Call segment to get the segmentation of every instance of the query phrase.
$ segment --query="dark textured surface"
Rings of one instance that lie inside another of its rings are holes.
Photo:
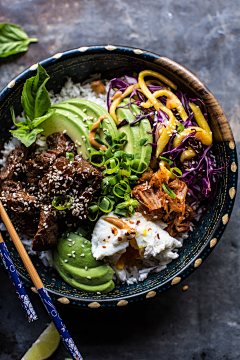
[[[147,49],[175,60],[196,74],[210,89],[222,106],[231,124],[236,141],[240,142],[240,90],[239,86],[240,64],[240,21],[239,1],[173,1],[137,1],[117,0],[109,2],[105,0],[93,1],[35,0],[31,1],[19,0],[0,0],[0,22],[9,21],[21,25],[28,34],[39,39],[38,44],[31,44],[28,53],[0,61],[0,88],[6,85],[10,80],[27,67],[48,56],[71,48],[104,43],[128,45]],[[238,205],[240,200],[238,196],[235,208],[227,229],[217,247],[209,258],[186,282],[189,287],[188,291],[182,292],[183,283],[159,297],[131,306],[120,309],[80,311],[59,307],[59,311],[86,360],[104,359],[143,360],[149,359],[178,360],[240,360],[240,287],[239,282],[240,268],[239,233],[240,215]],[[30,295],[40,318],[36,323],[29,325],[17,300],[12,286],[6,275],[0,271],[0,360],[18,360],[35,340],[42,331],[49,320],[37,295],[32,293]],[[69,356],[62,344],[51,359],[62,360]]]

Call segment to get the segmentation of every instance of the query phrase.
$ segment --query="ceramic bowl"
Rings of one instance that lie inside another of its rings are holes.
[[[76,82],[81,82],[88,78],[95,73],[101,73],[103,78],[111,78],[121,76],[133,70],[137,72],[144,69],[150,69],[160,72],[177,84],[179,89],[194,98],[199,98],[206,104],[210,118],[210,123],[214,138],[214,151],[216,155],[218,166],[228,165],[223,172],[216,196],[213,202],[197,224],[194,230],[179,251],[179,257],[170,263],[167,268],[159,273],[150,275],[145,281],[130,285],[117,285],[113,291],[104,295],[86,293],[76,289],[65,283],[55,270],[45,267],[38,258],[33,256],[32,260],[39,274],[54,300],[80,308],[92,308],[125,306],[133,302],[151,298],[170,289],[187,277],[200,266],[213,250],[220,239],[227,225],[233,208],[237,184],[237,158],[234,139],[227,119],[221,107],[211,93],[199,79],[186,69],[177,63],[165,57],[159,56],[148,51],[126,47],[108,45],[102,46],[83,47],[57,54],[40,62],[50,75],[50,79],[47,87],[57,93],[65,83],[66,77],[70,77]],[[33,64],[30,68],[11,81],[3,90],[0,95],[0,116],[1,128],[0,149],[10,136],[9,130],[12,124],[9,108],[13,105],[17,114],[21,114],[21,106],[20,99],[24,82],[36,73],[37,64]],[[20,258],[11,241],[5,240],[16,267],[28,288],[33,286]]]

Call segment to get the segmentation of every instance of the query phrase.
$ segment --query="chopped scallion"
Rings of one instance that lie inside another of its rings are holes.
[[[173,199],[177,198],[176,197],[176,194],[165,184],[163,182],[162,186],[163,190]]]

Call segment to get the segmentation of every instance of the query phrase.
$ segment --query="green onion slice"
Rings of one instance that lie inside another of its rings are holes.
[[[118,158],[113,157],[113,158],[108,159],[105,163],[106,173],[108,174],[112,174],[118,170],[119,168],[119,162]]]
[[[145,161],[137,159],[131,162],[131,170],[136,173],[140,174],[146,171],[148,167],[148,165]]]
[[[89,210],[88,216],[87,214],[89,220],[92,221],[96,221],[98,217],[99,213],[99,207],[97,203],[96,202],[92,202],[90,206],[88,208],[88,212]],[[91,214],[95,215],[92,218]]]
[[[113,191],[114,195],[120,198],[124,198],[124,196],[127,192],[127,194],[131,193],[131,189],[129,185],[126,181],[122,180],[114,186]]]
[[[165,184],[163,182],[162,186],[163,190],[173,199],[177,198],[176,197],[176,194]]]
[[[66,158],[69,159],[70,162],[73,162],[74,160],[74,155],[75,154],[71,153],[66,152]]]
[[[56,209],[61,211],[64,210],[65,210],[71,207],[73,203],[73,198],[72,200],[71,196],[65,195],[58,195],[60,196],[55,196],[52,202],[52,206],[56,208]]]
[[[99,209],[104,212],[107,213],[111,212],[113,208],[113,202],[107,197],[103,196],[99,198]]]
[[[137,181],[138,179],[139,178],[135,175],[131,175],[129,178],[130,181]]]
[[[109,149],[105,152],[105,156],[108,158],[110,158],[114,156],[114,155],[111,148],[107,148]]]
[[[99,137],[95,137],[94,140],[100,144],[103,145],[107,146],[106,145]]]
[[[170,167],[170,172],[175,176],[179,178],[182,176],[182,172],[179,168],[175,167],[171,168]]]
[[[160,156],[159,155],[159,159],[164,161],[168,163],[168,164],[170,167],[173,163],[173,161],[164,157]]]
[[[178,125],[177,132],[180,133],[185,129],[185,128],[183,124],[179,122],[179,127]]]
[[[140,141],[140,145],[142,146],[147,142],[148,138],[141,138]]]
[[[90,159],[90,163],[95,166],[99,167],[103,166],[105,162],[105,158],[104,158],[103,154],[102,154],[99,152],[93,152],[92,154],[91,152]],[[102,157],[102,160],[99,164],[99,162],[97,163],[93,161],[94,156],[95,157]]]

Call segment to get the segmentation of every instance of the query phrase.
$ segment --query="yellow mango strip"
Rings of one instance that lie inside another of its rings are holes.
[[[206,131],[210,134],[212,135],[211,129],[210,128],[208,124],[201,111],[200,107],[191,102],[189,102],[190,107],[194,114],[194,117],[199,127],[203,128]]]
[[[156,91],[152,94],[155,98],[157,98],[161,96],[166,96],[167,98],[167,100],[166,107],[170,109],[176,109],[183,120],[186,121],[188,117],[183,107],[181,102],[176,95],[169,90],[163,89]],[[145,103],[141,103],[141,106],[148,108],[153,105],[151,103],[149,100]]]
[[[114,120],[117,126],[118,122],[119,124],[118,119],[116,113],[116,109],[117,107],[121,102],[124,98],[131,94],[134,89],[138,89],[139,87],[138,83],[133,85],[132,85],[127,88],[124,92],[125,93],[121,93],[119,90],[118,92],[114,94],[113,101],[110,107],[109,113]]]
[[[151,70],[145,70],[141,72],[140,71],[138,78],[138,83],[143,93],[151,102],[156,110],[158,111],[160,107],[159,108],[159,104],[156,99],[147,87],[146,82],[145,84],[144,77],[147,76],[151,76],[157,78],[174,89],[176,90],[177,88],[178,87],[163,75]]]
[[[145,81],[146,85],[151,85],[160,86],[164,87],[165,85],[158,80],[154,79],[150,80],[147,80],[146,83]]]
[[[195,126],[187,128],[179,134],[177,134],[173,141],[173,148],[175,148],[180,145],[180,144],[185,137],[190,134],[194,132],[196,132],[195,135],[195,137],[199,138],[201,142],[205,145],[208,145],[212,144],[212,135],[203,129],[199,127],[193,127]]]
[[[160,136],[157,142],[156,157],[158,157],[163,151],[165,147],[168,143],[170,138],[174,131],[175,131],[176,127],[179,123],[175,117],[174,116],[171,110],[162,105],[160,105],[160,109],[166,113],[169,117],[169,120],[166,128],[163,126],[159,132]]]
[[[192,148],[188,147],[188,149],[183,151],[180,157],[180,161],[183,163],[186,160],[188,160],[196,156],[197,155],[195,151]]]
[[[167,163],[167,162],[161,160],[159,164],[160,170],[163,171],[161,172],[165,174],[167,181],[170,179],[176,179],[176,176],[171,172],[170,172],[168,168],[170,166]]]

